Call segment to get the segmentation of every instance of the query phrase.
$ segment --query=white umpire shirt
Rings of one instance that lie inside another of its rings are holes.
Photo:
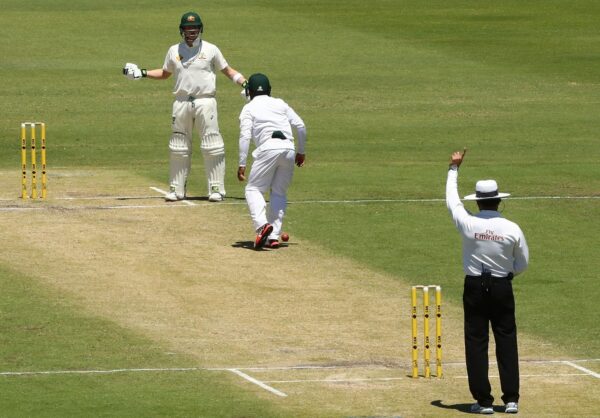
[[[462,237],[463,257],[463,268],[466,275],[478,276],[482,274],[483,270],[490,271],[493,277],[506,277],[510,273],[516,276],[527,268],[529,259],[529,250],[523,232],[517,224],[502,217],[498,211],[483,210],[475,215],[470,214],[465,208],[459,197],[458,190],[458,169],[455,165],[448,172],[446,188],[446,205]]]
[[[291,107],[284,100],[264,95],[260,95],[255,97],[244,106],[240,114],[239,161],[239,166],[246,166],[250,140],[254,140],[256,148],[252,155],[256,157],[261,151],[269,149],[295,149],[292,131],[293,126],[298,134],[297,153],[304,154],[306,139],[306,129],[303,121]],[[286,140],[271,137],[274,131],[282,132]]]
[[[203,40],[197,40],[191,48],[184,42],[171,46],[168,51],[162,69],[175,75],[175,83],[173,93],[179,100],[188,100],[189,96],[196,98],[209,97],[214,97],[216,94],[216,71],[221,71],[229,65],[220,51],[215,45]]]

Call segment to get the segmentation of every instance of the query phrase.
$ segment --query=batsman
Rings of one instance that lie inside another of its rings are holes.
[[[170,189],[165,198],[166,202],[186,199],[186,185],[191,166],[192,146],[192,135],[195,126],[200,136],[200,148],[203,155],[208,187],[208,200],[214,202],[222,201],[225,195],[225,155],[224,142],[219,129],[216,97],[216,70],[220,71],[235,83],[244,86],[246,81],[242,74],[230,67],[218,47],[202,39],[203,23],[199,15],[194,12],[187,12],[181,18],[179,28],[182,41],[169,48],[162,68],[150,70],[141,69],[135,64],[127,63],[123,69],[123,73],[128,79],[137,80],[144,78],[163,80],[175,74],[175,82],[173,92],[175,98],[172,109],[172,131],[169,143],[170,157],[169,185]]]

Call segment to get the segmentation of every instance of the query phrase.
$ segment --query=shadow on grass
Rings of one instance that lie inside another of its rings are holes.
[[[252,250],[259,251],[276,251],[280,249],[285,248],[291,245],[295,245],[296,244],[284,243],[280,243],[280,246],[277,248],[270,248],[267,246],[261,248],[256,250],[254,248],[254,241],[238,241],[231,246],[234,248],[239,248]]]
[[[431,402],[431,405],[443,409],[450,409],[462,412],[471,414],[470,410],[471,404],[472,403],[468,403],[452,404],[446,405],[442,403],[442,400],[436,400]]]
[[[186,196],[186,200],[197,201],[208,201],[208,196]],[[227,195],[224,200],[225,201],[230,200],[245,201],[245,197],[239,197]],[[220,202],[216,202],[214,203],[218,203]]]

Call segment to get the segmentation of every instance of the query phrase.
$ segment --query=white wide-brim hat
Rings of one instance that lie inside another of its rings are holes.
[[[505,198],[511,195],[508,193],[504,193],[498,192],[498,186],[495,180],[481,180],[476,183],[476,193],[465,196],[463,200],[477,200],[496,199]]]

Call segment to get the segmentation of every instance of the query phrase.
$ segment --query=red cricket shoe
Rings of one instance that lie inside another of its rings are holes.
[[[257,232],[257,234],[254,245],[254,249],[259,249],[263,247],[267,241],[268,237],[271,233],[273,229],[273,226],[268,223],[265,223]]]

